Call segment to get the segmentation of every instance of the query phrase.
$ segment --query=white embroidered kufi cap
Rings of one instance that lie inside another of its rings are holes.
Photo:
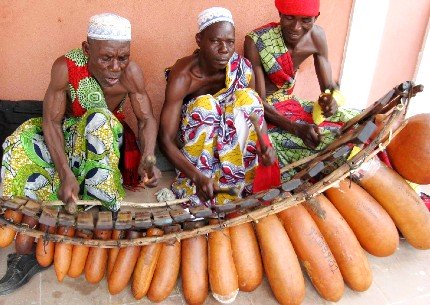
[[[198,31],[199,33],[209,26],[215,23],[219,22],[226,21],[230,23],[234,26],[234,23],[231,12],[228,9],[220,7],[212,7],[201,12],[198,16]]]
[[[99,40],[131,41],[131,25],[129,20],[112,13],[103,13],[91,17],[89,21],[87,36],[92,39]]]

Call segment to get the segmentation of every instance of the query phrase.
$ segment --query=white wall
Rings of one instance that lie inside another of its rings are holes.
[[[408,110],[407,117],[413,116],[413,115],[421,113],[430,113],[430,32],[430,21],[428,22],[426,36],[423,43],[423,47],[421,51],[421,57],[419,61],[418,61],[416,77],[415,78],[415,83],[424,85],[424,91],[418,94],[412,99]]]
[[[348,107],[359,109],[365,108],[367,104],[379,53],[379,51],[389,6],[389,0],[375,0],[371,2],[362,0],[355,0],[353,6],[349,36],[347,39],[347,43],[343,68],[340,80],[342,93],[345,95]]]

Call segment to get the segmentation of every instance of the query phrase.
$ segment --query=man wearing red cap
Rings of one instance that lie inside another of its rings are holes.
[[[255,30],[248,34],[245,40],[245,55],[252,63],[256,79],[256,90],[264,101],[265,118],[269,124],[269,132],[272,142],[276,148],[281,167],[321,150],[334,140],[335,136],[334,129],[338,129],[358,112],[337,107],[343,102],[343,97],[337,89],[332,77],[331,68],[328,59],[327,43],[324,31],[320,26],[314,24],[319,14],[319,0],[275,0],[275,5],[279,12],[280,18],[280,23],[270,23]],[[295,82],[296,71],[301,63],[312,55],[314,59],[315,68],[322,94],[318,97],[318,102],[300,100],[292,94]],[[284,179],[294,173],[290,172]]]

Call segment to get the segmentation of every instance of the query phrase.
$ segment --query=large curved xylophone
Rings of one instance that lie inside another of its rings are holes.
[[[203,304],[210,289],[214,297],[221,302],[231,302],[239,291],[253,291],[260,283],[265,272],[277,301],[282,304],[300,304],[305,296],[304,282],[301,266],[306,270],[315,288],[324,299],[337,302],[342,296],[345,284],[357,291],[365,291],[372,284],[372,273],[363,249],[376,256],[389,256],[396,250],[399,241],[398,228],[411,245],[419,249],[430,249],[430,215],[417,195],[398,174],[373,157],[389,143],[396,132],[394,126],[402,121],[409,99],[423,88],[406,82],[393,89],[342,128],[338,139],[321,152],[290,165],[281,171],[293,169],[297,172],[291,179],[277,187],[224,205],[184,207],[186,199],[160,203],[123,203],[120,211],[116,213],[100,210],[95,202],[79,201],[80,205],[95,205],[93,209],[72,215],[67,213],[61,203],[44,203],[24,198],[1,198],[0,222],[4,224],[0,229],[0,248],[12,244],[16,233],[15,246],[18,253],[29,253],[37,237],[36,255],[40,266],[54,265],[58,280],[62,281],[65,276],[78,277],[84,273],[89,283],[98,283],[106,275],[110,294],[122,292],[131,280],[132,295],[138,300],[146,296],[157,303],[167,297],[174,288],[178,276],[181,271],[184,297],[188,304]],[[375,115],[386,115],[385,124],[378,130],[374,123]],[[400,188],[403,192],[391,192]]]

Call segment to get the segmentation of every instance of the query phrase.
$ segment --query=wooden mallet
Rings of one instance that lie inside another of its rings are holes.
[[[72,201],[67,202],[64,207],[66,212],[72,215],[75,215],[77,212],[77,204],[78,200],[75,195],[72,194]]]
[[[218,187],[214,189],[214,194],[227,194],[231,196],[238,197],[239,195],[239,189],[235,187]]]
[[[264,154],[267,150],[268,148],[266,144],[265,143],[258,121],[258,116],[254,113],[252,113],[249,117],[250,120],[254,127],[260,145],[261,153]]]
[[[148,155],[143,159],[142,164],[143,168],[145,171],[147,175],[147,178],[150,179],[154,176],[154,167],[156,163],[156,157],[153,155]]]

